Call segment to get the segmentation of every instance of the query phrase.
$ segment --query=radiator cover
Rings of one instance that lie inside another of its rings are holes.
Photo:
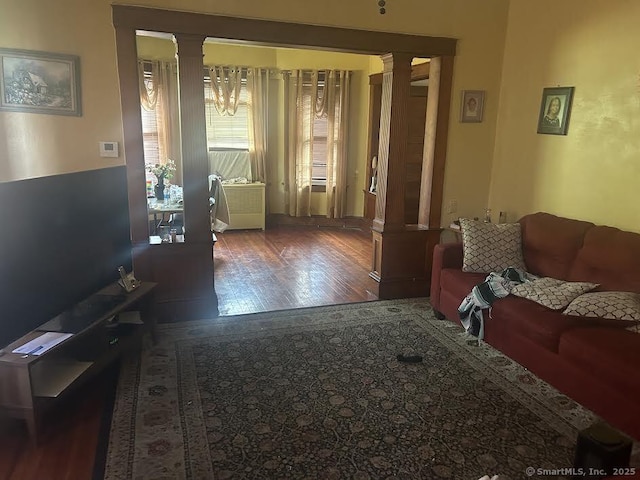
[[[223,186],[229,210],[230,220],[229,230],[240,229],[265,229],[265,183],[252,183],[250,184],[224,184]]]

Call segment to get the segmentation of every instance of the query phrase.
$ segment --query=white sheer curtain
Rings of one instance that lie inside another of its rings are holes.
[[[268,123],[267,106],[269,102],[268,91],[269,93],[269,70],[261,68],[249,68],[247,74],[247,86],[249,94],[248,108],[249,110],[249,124],[248,128],[249,138],[249,150],[253,180],[265,183],[267,182],[266,157],[267,155],[267,135]]]
[[[341,218],[345,215],[346,207],[347,168],[348,117],[350,98],[350,71],[329,71],[328,76],[327,87],[329,92],[327,108],[328,122],[327,155],[326,206],[328,217]]]
[[[176,163],[176,170],[173,183],[182,184],[180,131],[179,118],[179,105],[177,79],[177,66],[175,62],[150,61],[140,60],[138,64],[140,97],[142,108],[148,111],[154,111],[158,134],[158,155],[160,163],[166,163],[169,158]],[[147,73],[145,76],[145,65],[147,65]]]
[[[232,116],[236,113],[239,103],[243,72],[241,67],[233,66],[211,66],[209,69],[211,82],[212,100],[217,111],[222,115],[227,115]]]
[[[312,80],[310,71],[295,70],[283,73],[285,92],[285,209],[289,215],[298,217],[311,215],[311,198],[313,158],[312,152],[313,122],[314,111],[310,108],[311,102],[304,102],[304,94],[309,91]],[[310,101],[310,93],[307,94]]]
[[[349,102],[350,72],[329,70],[319,71],[296,70],[283,73],[285,88],[285,168],[286,172],[285,193],[285,208],[290,216],[311,216],[311,193],[313,185],[314,149],[314,120],[318,117],[327,117],[326,160],[326,187],[327,217],[341,218],[344,214],[346,199],[347,133]]]

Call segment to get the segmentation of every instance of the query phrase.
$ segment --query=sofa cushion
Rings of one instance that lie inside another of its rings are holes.
[[[511,295],[498,300],[492,305],[490,316],[485,322],[485,329],[489,332],[493,329],[505,329],[514,334],[525,338],[553,352],[557,352],[558,344],[562,333],[567,330],[585,325],[584,321],[594,320],[596,319],[583,319],[579,317],[563,315],[559,312],[550,309],[532,301],[515,296]]]
[[[529,272],[538,275],[567,280],[573,262],[582,246],[585,233],[595,225],[589,222],[559,217],[551,214],[539,212],[522,217],[519,221],[522,227],[523,256]]]
[[[592,372],[594,376],[616,388],[621,389],[622,394],[640,396],[640,352],[640,336],[624,329],[602,328],[577,328],[566,332],[562,334],[559,345],[559,354],[567,361],[585,370]]]
[[[640,292],[640,234],[622,231],[616,228],[604,226],[595,226],[585,234],[583,247],[580,249],[567,279],[573,281],[588,281],[602,284],[599,290]]]
[[[454,296],[459,297],[459,302],[461,302],[471,291],[474,286],[484,281],[487,275],[485,274],[464,272],[459,269],[443,269],[441,272],[440,282],[442,290],[452,293]]]
[[[548,277],[544,277],[532,281],[523,283],[515,286],[511,291],[513,295],[531,300],[539,304],[554,310],[558,310],[567,307],[574,299],[598,286],[597,284],[585,282],[568,282]]]
[[[635,321],[640,321],[640,294],[629,292],[605,291],[607,292],[598,292],[586,293],[577,297],[568,305],[562,314],[590,317],[598,317],[608,319],[613,319]]]
[[[479,273],[500,272],[508,267],[514,267],[525,270],[524,261],[522,255],[521,232],[520,224],[495,224],[462,218],[460,222],[463,241],[463,271]]]

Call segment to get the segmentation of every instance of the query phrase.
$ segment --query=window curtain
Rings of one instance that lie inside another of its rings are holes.
[[[327,217],[343,218],[346,204],[347,156],[346,151],[350,79],[350,72],[326,70],[320,71],[295,70],[283,73],[285,89],[285,168],[286,172],[285,193],[285,208],[290,216],[311,216],[311,198],[313,161],[314,117],[327,116],[328,129],[326,154],[327,172],[326,190]]]
[[[219,114],[233,116],[237,112],[243,80],[246,79],[246,86],[248,94],[248,126],[249,150],[252,178],[255,181],[266,183],[267,127],[268,129],[267,114],[269,83],[269,70],[264,68],[251,68],[236,66],[211,66],[209,69],[211,81],[212,101]]]
[[[313,158],[312,151],[313,125],[313,116],[315,112],[308,106],[311,102],[304,102],[304,93],[308,93],[308,87],[304,89],[304,84],[311,85],[312,76],[310,71],[293,70],[283,73],[285,93],[285,211],[291,216],[301,217],[311,215],[311,198]]]
[[[249,94],[248,108],[249,114],[249,123],[248,127],[249,141],[249,152],[251,164],[252,176],[253,180],[266,183],[267,179],[266,161],[267,151],[267,137],[268,119],[267,112],[269,85],[269,70],[261,68],[249,68],[247,74],[247,86]]]
[[[242,68],[234,66],[211,66],[209,68],[211,83],[212,101],[217,111],[222,115],[226,115],[233,116],[236,112],[238,107],[242,82]]]
[[[169,158],[176,163],[176,170],[173,183],[182,184],[181,151],[179,116],[179,106],[177,76],[177,66],[175,62],[150,61],[139,60],[138,64],[139,72],[140,101],[143,108],[148,111],[155,111],[158,133],[158,151],[160,163],[166,163]],[[145,65],[151,65],[150,81],[145,81]]]
[[[327,157],[326,205],[327,217],[334,218],[342,218],[346,211],[347,163],[348,119],[350,96],[350,71],[329,71],[327,75],[326,85],[328,90],[326,110],[328,117]]]

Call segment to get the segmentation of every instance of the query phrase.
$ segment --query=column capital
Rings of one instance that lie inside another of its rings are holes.
[[[203,56],[203,51],[202,47],[204,42],[207,37],[203,35],[176,33],[173,40],[176,47],[176,55],[184,57],[189,56]]]
[[[414,57],[410,54],[399,52],[392,52],[381,55],[381,58],[383,62],[383,72],[391,71],[395,67],[402,66],[406,66],[410,69],[412,61]]]

